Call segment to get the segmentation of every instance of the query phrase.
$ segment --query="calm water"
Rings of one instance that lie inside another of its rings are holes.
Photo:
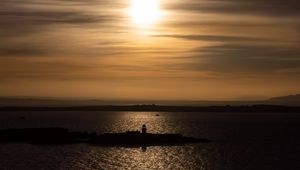
[[[154,133],[182,133],[183,135],[190,136],[208,138],[216,141],[212,143],[206,143],[192,144],[181,146],[161,146],[148,147],[144,150],[140,148],[108,147],[93,146],[86,144],[80,144],[56,146],[38,146],[27,144],[0,144],[0,169],[34,170],[39,169],[67,170],[92,169],[180,169],[188,170],[189,169],[244,169],[300,169],[300,137],[299,133],[300,127],[300,114],[282,113],[159,113],[160,116],[156,116],[157,112],[15,112],[0,112],[1,116],[0,123],[0,128],[49,127],[64,127],[74,130],[94,132],[120,132],[130,130],[136,130],[140,129],[142,124],[146,124],[149,132]],[[25,120],[20,119],[20,116],[26,116]]]

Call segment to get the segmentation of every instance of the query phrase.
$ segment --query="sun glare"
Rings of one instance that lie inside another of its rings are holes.
[[[132,18],[134,22],[140,26],[150,25],[155,23],[159,18],[161,15],[161,13],[159,7],[159,0],[131,0],[131,5],[129,10],[129,14]]]

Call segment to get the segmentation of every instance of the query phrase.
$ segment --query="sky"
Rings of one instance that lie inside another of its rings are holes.
[[[300,1],[292,0],[151,0],[0,0],[0,96],[30,96],[114,99],[185,100],[254,100],[283,95],[300,93]]]

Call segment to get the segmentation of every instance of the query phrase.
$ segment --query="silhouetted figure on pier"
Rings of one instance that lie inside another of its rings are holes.
[[[142,134],[146,134],[147,132],[146,126],[145,123],[142,127]]]

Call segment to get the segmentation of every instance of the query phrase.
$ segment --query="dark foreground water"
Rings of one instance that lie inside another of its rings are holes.
[[[75,112],[0,112],[0,128],[49,127],[65,127],[75,131],[104,132],[123,132],[129,130],[137,130],[141,128],[142,124],[146,124],[149,132],[154,133],[182,133],[182,135],[206,138],[214,140],[214,143],[204,143],[192,144],[181,146],[155,146],[146,148],[102,147],[85,144],[64,145],[52,146],[42,146],[18,143],[12,144],[0,144],[0,169],[33,170],[37,169],[70,170],[107,169],[181,169],[185,170],[192,169],[216,169],[218,170],[251,169],[255,170],[260,169],[300,169],[300,114],[282,113],[160,113],[156,116],[157,112]],[[26,119],[19,119],[22,115]]]

